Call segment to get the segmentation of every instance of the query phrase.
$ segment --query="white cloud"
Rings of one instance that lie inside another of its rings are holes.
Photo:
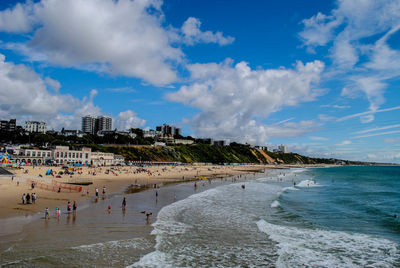
[[[50,114],[54,114],[54,111],[72,112],[74,108],[80,102],[70,95],[52,94],[47,90],[47,83],[57,84],[57,82],[53,80],[43,80],[39,75],[29,68],[22,64],[14,64],[10,62],[6,62],[4,55],[0,54],[0,109],[11,114],[18,115],[30,114],[31,115],[44,116]]]
[[[127,130],[131,128],[135,128],[144,126],[146,122],[146,121],[138,117],[136,113],[131,110],[126,110],[128,111],[120,112],[115,120],[115,124],[114,125],[117,129],[122,130]]]
[[[130,86],[126,86],[126,87],[109,88],[108,88],[104,90],[115,93],[133,93],[137,91]]]
[[[196,43],[216,43],[223,45],[233,43],[234,37],[225,36],[220,32],[200,31],[200,19],[191,17],[186,20],[181,29],[176,29],[171,26],[164,26],[164,15],[161,9],[162,4],[161,0],[64,0],[42,0],[38,2],[28,1],[23,4],[17,4],[13,8],[0,11],[0,31],[16,33],[26,33],[27,42],[0,44],[4,48],[14,50],[26,56],[30,61],[43,61],[52,65],[76,68],[91,71],[138,78],[157,86],[164,86],[177,81],[176,66],[182,62],[184,55],[179,46],[183,43],[192,45]]]
[[[380,109],[372,111],[360,112],[362,113],[357,113],[345,116],[337,119],[338,122],[348,120],[354,118],[360,117],[364,117],[375,114],[376,113],[386,112],[391,111],[399,110],[400,108],[400,106],[395,106],[397,107],[393,107],[384,109]]]
[[[348,109],[352,107],[348,105],[331,105],[327,104],[329,105],[321,105],[320,107],[324,108],[328,108],[343,109]]]
[[[389,39],[400,30],[400,2],[396,0],[384,0],[380,1],[370,0],[342,0],[337,2],[337,8],[332,10],[329,15],[319,13],[309,19],[303,21],[304,29],[299,35],[310,51],[319,46],[326,46],[334,63],[331,72],[336,74],[341,80],[345,81],[346,85],[342,92],[342,96],[351,97],[357,96],[357,92],[364,92],[370,104],[369,110],[373,113],[359,119],[364,123],[374,121],[374,112],[385,102],[384,93],[388,85],[384,81],[400,76],[400,68],[398,64],[400,57],[400,50],[391,47],[388,43]]]
[[[385,138],[383,141],[386,143],[400,143],[400,138]]]
[[[27,4],[22,4],[18,3],[12,8],[4,10],[0,14],[0,31],[10,32],[17,33],[21,33],[30,31],[34,22],[34,17],[32,16],[34,5],[30,2],[25,3]]]
[[[349,140],[345,140],[340,143],[335,145],[339,146],[343,146],[352,144],[353,143]]]
[[[384,135],[395,134],[400,133],[400,130],[396,130],[394,131],[390,131],[378,133],[368,134],[364,135],[356,136],[356,138],[362,138],[371,137]]]
[[[268,126],[259,121],[286,106],[293,106],[305,101],[312,101],[321,92],[314,86],[319,82],[320,74],[324,68],[324,63],[316,61],[305,64],[298,62],[294,69],[285,69],[253,70],[244,62],[240,62],[235,65],[230,59],[222,63],[195,64],[188,66],[194,83],[182,87],[176,92],[167,95],[167,99],[194,107],[202,111],[191,120],[191,126],[199,137],[209,136],[217,138],[231,138],[237,141],[264,143],[268,138],[281,136],[290,137],[298,136],[315,128],[317,123],[313,121],[304,121],[297,123],[287,123],[277,126]]]
[[[210,31],[203,32],[200,30],[201,22],[199,19],[193,17],[189,17],[184,23],[181,28],[181,31],[183,35],[183,42],[187,44],[192,45],[195,43],[216,43],[222,46],[223,45],[231,44],[234,40],[234,38],[230,36],[224,37],[222,33],[218,32],[214,33]]]
[[[378,127],[370,129],[368,129],[360,131],[355,132],[355,134],[362,134],[376,131],[389,129],[393,128],[397,128],[400,127],[400,124],[393,124],[395,125],[390,125],[382,127]]]
[[[48,77],[44,79],[38,74],[23,64],[16,64],[5,61],[4,55],[0,54],[0,118],[17,118],[18,125],[23,125],[25,120],[42,120],[46,122],[49,129],[59,129],[63,128],[70,129],[81,129],[81,117],[87,115],[100,115],[101,111],[100,107],[96,106],[93,101],[98,92],[94,89],[90,92],[89,96],[80,100],[68,94],[60,94],[61,83]],[[119,126],[140,126],[144,124],[145,120],[138,118],[133,111],[129,110],[119,114],[116,121]]]
[[[329,139],[325,137],[314,136],[310,136],[311,141],[312,140],[319,141],[328,141]]]

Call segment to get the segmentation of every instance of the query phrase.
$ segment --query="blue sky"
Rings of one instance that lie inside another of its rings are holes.
[[[164,122],[182,127],[184,134],[199,137],[210,137],[273,147],[282,143],[288,145],[291,150],[305,155],[359,160],[400,163],[400,81],[400,2],[394,1],[352,0],[330,1],[234,1],[84,0],[43,0],[39,1],[0,1],[0,115],[1,119],[16,118],[21,125],[26,120],[44,120],[52,128],[80,128],[80,117],[89,114],[104,114],[114,117],[114,128],[123,129],[133,127],[152,128]]]

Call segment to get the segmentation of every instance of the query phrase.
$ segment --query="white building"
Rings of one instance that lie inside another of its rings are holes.
[[[114,165],[114,155],[113,153],[97,152],[92,152],[91,157],[91,165],[96,166],[107,166]]]
[[[53,160],[54,160],[56,164],[72,164],[74,163],[87,165],[91,163],[91,153],[92,153],[90,148],[85,148],[85,147],[80,150],[69,150],[69,146],[56,146],[56,147],[53,151]]]
[[[143,130],[143,137],[146,138],[148,137],[153,138],[162,136],[162,132],[161,131],[157,131],[152,129],[148,130]]]
[[[46,124],[45,122],[33,121],[26,121],[25,124],[25,131],[27,131],[33,133],[46,133]]]
[[[278,151],[282,153],[289,153],[289,150],[287,145],[281,145],[279,146],[278,147]]]
[[[182,144],[189,145],[194,143],[194,141],[192,140],[178,139],[174,139],[174,143],[177,144]]]

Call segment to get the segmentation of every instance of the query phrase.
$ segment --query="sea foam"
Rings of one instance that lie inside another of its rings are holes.
[[[278,243],[278,251],[279,257],[276,264],[277,267],[364,267],[392,267],[398,265],[398,260],[400,257],[400,253],[396,243],[385,239],[372,237],[367,235],[317,229],[306,229],[272,224],[264,220],[257,221],[258,230],[268,234],[269,238]]]

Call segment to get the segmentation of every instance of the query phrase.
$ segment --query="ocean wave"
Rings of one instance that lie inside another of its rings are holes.
[[[301,173],[305,171],[307,171],[307,169],[305,168],[290,168],[290,171],[293,173]]]
[[[309,180],[307,179],[302,181],[295,186],[299,187],[303,187],[301,188],[308,187],[319,187],[323,186],[317,183],[313,180]]]
[[[277,208],[281,205],[280,204],[278,200],[276,200],[272,202],[270,206],[272,208]]]
[[[117,240],[102,242],[92,244],[82,245],[70,248],[74,250],[85,251],[89,251],[94,253],[101,254],[101,251],[105,250],[107,251],[111,249],[119,249],[123,248],[127,249],[129,248],[133,249],[149,247],[151,244],[146,240],[142,238],[132,238],[134,239]]]
[[[267,234],[269,238],[278,243],[278,251],[279,257],[276,264],[277,267],[365,267],[393,267],[399,265],[400,252],[397,244],[391,241],[362,234],[353,234],[344,232],[315,229],[303,229],[294,227],[282,226],[269,223],[263,219],[257,222],[258,229]]]

